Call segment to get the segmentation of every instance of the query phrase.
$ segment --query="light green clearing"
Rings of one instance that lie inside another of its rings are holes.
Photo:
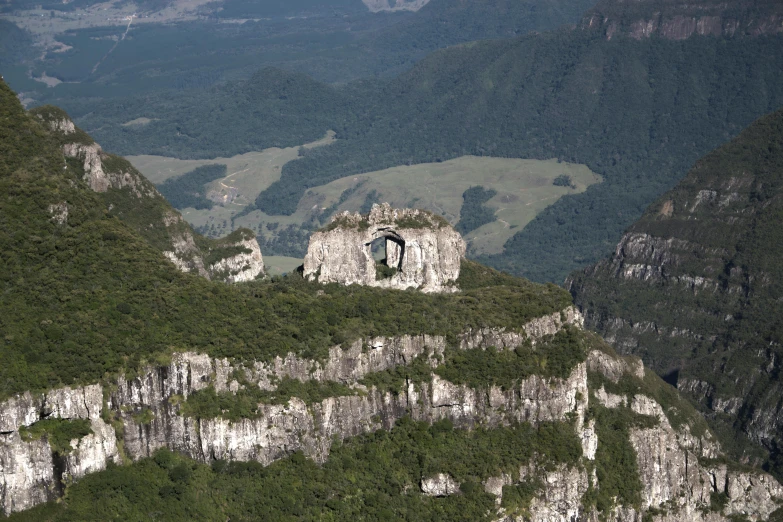
[[[464,190],[477,185],[494,189],[498,193],[485,204],[494,209],[497,220],[467,234],[465,238],[474,254],[501,252],[504,243],[545,208],[564,195],[583,192],[590,185],[603,180],[584,165],[557,162],[556,158],[547,161],[518,159],[465,156],[444,162],[395,167],[380,171],[340,179],[326,185],[309,190],[300,202],[297,215],[305,215],[315,208],[325,208],[338,201],[343,191],[362,183],[360,188],[340,206],[339,210],[356,210],[361,207],[368,192],[375,190],[380,196],[381,201],[388,201],[392,206],[424,208],[441,214],[453,224],[458,223]],[[569,175],[576,188],[553,186],[553,179],[562,174]]]
[[[494,189],[497,193],[486,205],[494,209],[497,220],[467,234],[466,239],[473,254],[501,252],[504,243],[545,208],[565,195],[583,192],[588,186],[603,180],[584,165],[548,160],[536,160],[465,156],[444,162],[403,166],[342,178],[325,185],[308,189],[292,216],[271,216],[256,210],[235,220],[233,228],[248,227],[267,239],[289,224],[299,226],[337,201],[345,190],[360,185],[357,191],[337,209],[355,211],[360,209],[368,193],[375,190],[381,200],[398,207],[414,207],[427,209],[443,215],[453,224],[458,223],[464,190],[477,185]],[[222,236],[232,231],[232,217],[253,201],[259,194],[280,177],[282,166],[298,157],[298,146],[283,149],[273,148],[232,157],[209,160],[181,160],[157,156],[132,156],[127,158],[153,182],[158,183],[170,177],[183,174],[201,165],[220,163],[227,165],[228,176],[209,184],[208,197],[219,204],[208,210],[183,209],[182,214],[194,227],[215,225],[214,235]],[[562,174],[569,174],[576,188],[553,186],[553,179]],[[334,133],[330,131],[324,138],[305,147],[326,145],[334,141]],[[266,228],[266,223],[279,223],[278,230],[273,232]]]
[[[279,275],[292,272],[303,263],[303,260],[297,258],[281,256],[263,256],[266,274],[270,276]]]

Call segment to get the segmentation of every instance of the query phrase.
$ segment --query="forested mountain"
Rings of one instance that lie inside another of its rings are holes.
[[[611,257],[573,276],[567,284],[590,325],[613,343],[619,351],[639,356],[709,414],[710,420],[721,432],[735,436],[739,454],[746,450],[742,442],[746,437],[764,447],[770,454],[766,464],[780,475],[783,441],[780,407],[783,318],[783,242],[780,225],[783,215],[783,110],[757,121],[733,140],[698,161],[681,183],[654,202],[639,220],[628,229]]]
[[[783,37],[734,38],[692,37],[686,40],[607,38],[602,31],[564,30],[506,40],[463,45],[437,52],[390,82],[359,82],[335,88],[268,68],[247,82],[220,87],[195,98],[153,97],[98,108],[80,120],[104,142],[128,154],[148,153],[185,157],[225,156],[274,145],[293,145],[316,139],[328,128],[337,131],[338,141],[284,166],[281,179],[258,197],[257,207],[268,214],[291,214],[305,190],[348,175],[412,163],[440,161],[467,154],[547,159],[555,157],[587,166],[606,180],[581,194],[560,199],[508,242],[503,253],[483,260],[493,266],[538,280],[562,281],[569,271],[600,258],[653,199],[678,181],[695,159],[733,136],[757,117],[783,106]],[[120,115],[127,120],[157,114],[160,120],[136,129],[117,125]]]
[[[0,286],[0,330],[4,344],[0,358],[0,509],[12,520],[252,520],[425,520],[474,521],[524,518],[721,521],[779,519],[783,487],[770,475],[725,461],[719,442],[693,408],[635,358],[619,358],[601,338],[584,330],[567,292],[554,285],[538,285],[462,260],[455,292],[439,294],[309,282],[298,276],[228,286],[181,272],[130,225],[113,215],[88,174],[70,166],[58,129],[71,127],[23,110],[12,91],[0,82]]]

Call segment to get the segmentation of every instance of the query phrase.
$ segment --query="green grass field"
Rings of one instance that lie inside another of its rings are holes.
[[[565,195],[583,192],[588,186],[603,180],[584,165],[566,163],[555,160],[533,160],[466,156],[444,162],[397,167],[339,179],[328,184],[308,190],[292,216],[271,216],[257,210],[231,221],[234,216],[255,200],[256,196],[279,178],[283,164],[298,158],[298,146],[284,149],[274,148],[233,157],[210,160],[184,160],[155,156],[132,156],[127,158],[155,184],[203,165],[218,163],[226,164],[228,175],[209,184],[208,197],[217,203],[211,210],[184,209],[183,216],[196,227],[215,226],[215,235],[224,235],[239,227],[249,227],[266,238],[274,234],[266,225],[277,223],[279,227],[299,226],[338,201],[345,190],[357,188],[337,209],[358,211],[373,190],[380,201],[387,201],[394,206],[424,208],[441,214],[454,224],[459,222],[463,191],[476,185],[494,189],[497,193],[486,205],[494,209],[497,220],[470,232],[466,237],[473,254],[500,252],[505,241],[534,218],[543,209]],[[553,180],[562,173],[571,177],[574,188],[553,185]],[[309,147],[327,145],[335,139],[331,131],[324,139],[304,146]],[[292,261],[283,263],[281,270],[287,271],[297,266]]]

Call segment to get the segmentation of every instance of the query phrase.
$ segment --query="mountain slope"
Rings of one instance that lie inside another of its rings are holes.
[[[781,441],[779,368],[781,363],[783,272],[780,261],[783,251],[780,223],[783,218],[783,110],[757,121],[732,141],[699,160],[681,183],[658,199],[625,234],[612,257],[572,277],[567,284],[590,325],[612,342],[620,351],[637,355],[702,407],[722,432],[735,433],[763,446],[770,454],[770,464],[780,474],[779,457]]]
[[[68,167],[104,200],[109,212],[127,224],[159,250],[182,271],[198,273],[202,277],[234,282],[251,280],[263,273],[263,262],[259,247],[252,231],[245,229],[237,230],[228,237],[217,240],[208,239],[196,233],[192,228],[147,179],[124,158],[105,153],[95,141],[75,125],[64,111],[51,105],[32,109],[31,114],[44,123],[63,152]],[[63,220],[67,221],[67,202],[62,208]]]

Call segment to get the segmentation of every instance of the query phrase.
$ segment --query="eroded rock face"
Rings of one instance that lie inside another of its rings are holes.
[[[353,284],[398,289],[417,288],[425,292],[446,292],[455,290],[455,282],[459,275],[460,262],[465,253],[466,246],[462,238],[445,220],[426,211],[414,209],[394,209],[386,204],[374,205],[370,213],[365,216],[344,212],[335,216],[329,226],[311,236],[304,264],[304,277],[324,283],[335,282],[348,285]],[[389,276],[378,275],[371,249],[372,243],[380,238],[385,238],[386,252],[386,267],[390,269]]]
[[[761,2],[738,0],[731,2],[719,2],[711,0],[698,0],[694,2],[679,0],[663,2],[652,0],[636,0],[632,8],[627,7],[627,3],[616,0],[603,0],[583,18],[582,28],[603,30],[607,39],[622,35],[626,35],[636,39],[648,38],[654,36],[675,40],[682,40],[694,35],[722,37],[757,36],[780,33],[783,29],[783,10],[778,2]]]
[[[21,394],[0,405],[0,499],[4,513],[25,509],[60,496],[62,477],[76,478],[104,468],[109,460],[119,461],[117,436],[113,425],[122,426],[124,452],[131,460],[151,456],[157,448],[167,447],[205,463],[215,459],[254,460],[266,465],[299,450],[319,463],[327,460],[332,442],[393,426],[403,416],[431,423],[447,418],[459,429],[490,428],[524,422],[534,425],[555,420],[572,426],[582,445],[582,457],[577,464],[550,466],[534,459],[518,469],[484,480],[484,489],[497,497],[498,521],[549,521],[599,520],[596,511],[584,507],[584,496],[590,487],[601,488],[592,465],[599,443],[594,419],[587,419],[587,407],[597,391],[588,389],[588,371],[599,373],[609,380],[645,377],[639,360],[594,351],[565,378],[530,376],[511,388],[478,389],[444,380],[434,373],[427,379],[407,383],[398,394],[364,387],[356,382],[369,373],[394,368],[422,356],[435,368],[446,345],[444,337],[421,336],[367,339],[345,348],[333,347],[325,361],[308,360],[291,354],[266,363],[237,365],[228,360],[190,352],[174,354],[168,366],[148,366],[131,379],[119,378],[111,393],[99,385],[55,390],[43,395]],[[740,471],[704,460],[720,456],[720,449],[709,434],[696,437],[686,427],[672,428],[662,408],[651,396],[625,396],[606,407],[624,407],[657,420],[649,427],[632,429],[629,437],[637,457],[643,489],[641,507],[617,506],[607,519],[621,521],[659,520],[726,521],[731,514],[742,514],[752,521],[765,520],[783,494],[783,488],[770,476],[756,471]],[[337,380],[361,390],[355,395],[332,397],[308,405],[296,397],[282,405],[261,405],[256,417],[233,422],[222,418],[196,419],[182,415],[181,405],[192,393],[212,386],[217,392],[236,392],[242,385],[272,389],[285,377],[303,380]],[[509,349],[555,332],[565,324],[580,325],[581,318],[576,310],[568,309],[533,321],[520,331],[485,330],[465,332],[459,339],[459,349]],[[94,433],[72,442],[73,452],[65,457],[65,474],[58,476],[52,451],[45,439],[25,442],[17,430],[46,417],[89,419]],[[526,513],[506,513],[501,506],[504,485],[538,484]],[[459,494],[460,484],[444,471],[421,479],[422,493],[435,496]],[[725,493],[729,500],[723,514],[702,511],[714,493]],[[243,385],[233,378],[244,371]]]
[[[209,268],[209,272],[213,274],[224,274],[224,280],[234,283],[238,282],[251,281],[264,272],[264,267],[263,258],[257,241],[255,237],[249,237],[238,242],[234,245],[249,251],[245,253],[240,253],[223,259],[213,264]]]
[[[459,492],[459,483],[454,480],[449,474],[444,473],[440,473],[433,476],[422,479],[420,486],[422,492],[426,495],[440,497],[452,495]]]
[[[100,417],[103,404],[103,388],[99,384],[76,388],[64,387],[40,395],[24,394],[6,401],[0,408],[0,504],[4,513],[23,510],[56,498],[61,494],[62,481],[67,478],[78,479],[89,473],[105,469],[109,461],[120,462],[115,430]],[[89,419],[92,433],[71,443],[73,450],[66,455],[55,455],[45,437],[39,440],[26,441],[21,438],[18,428],[31,425],[46,418],[70,419]],[[63,470],[61,475],[54,471],[59,468]]]

